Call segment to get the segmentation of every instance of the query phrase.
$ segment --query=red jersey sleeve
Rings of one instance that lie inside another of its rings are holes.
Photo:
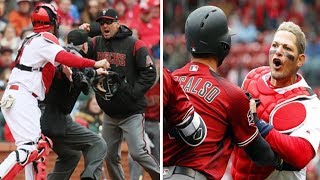
[[[90,59],[80,57],[68,52],[64,51],[60,51],[56,56],[55,61],[61,64],[62,64],[66,65],[70,67],[81,68],[90,67],[94,67],[95,61]]]
[[[163,97],[164,111],[164,115],[169,125],[174,126],[180,123],[181,123],[194,112],[194,109],[189,99],[180,86],[178,81],[176,81],[167,69],[163,68]]]
[[[229,93],[231,99],[231,103],[228,108],[229,112],[230,122],[234,138],[235,141],[238,146],[245,146],[249,144],[258,134],[258,130],[254,124],[252,115],[251,114],[249,104],[249,100],[246,96],[244,92],[239,88],[239,90],[234,90]]]

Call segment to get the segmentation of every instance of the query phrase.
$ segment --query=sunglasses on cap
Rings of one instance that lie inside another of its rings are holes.
[[[103,20],[99,21],[99,24],[101,25],[108,24],[106,25],[111,25],[112,23],[118,21],[116,20],[109,19],[107,20]]]

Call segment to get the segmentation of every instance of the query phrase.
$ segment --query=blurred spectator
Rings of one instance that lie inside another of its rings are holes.
[[[70,14],[74,21],[73,24],[78,26],[79,25],[81,24],[80,19],[81,18],[80,15],[78,8],[73,4],[71,4],[69,14],[70,12]]]
[[[320,38],[314,33],[316,32],[311,32],[309,35],[309,36],[306,48],[306,54],[308,58],[308,60],[315,60],[319,61],[320,57]]]
[[[0,32],[3,32],[8,22],[6,18],[5,17],[5,11],[6,5],[5,0],[0,0]]]
[[[131,23],[127,21],[126,16],[125,18],[127,7],[126,9],[126,4],[124,0],[115,0],[113,4],[114,9],[118,12],[119,18],[119,19],[121,22],[123,24],[127,26],[131,25],[129,24],[127,23]]]
[[[4,30],[2,39],[0,40],[0,44],[2,47],[6,47],[12,49],[14,53],[15,55],[16,53],[19,45],[20,39],[21,38],[17,37],[16,32],[14,28],[11,24],[8,24]]]
[[[61,0],[58,2],[58,6],[57,11],[60,16],[60,24],[61,22],[59,29],[59,37],[65,40],[66,36],[72,29],[72,27],[75,21],[71,15],[70,11],[71,7],[71,0]]]
[[[5,81],[9,79],[3,79],[5,78],[9,78],[5,76],[3,76],[7,74],[3,74],[5,69],[9,68],[10,69],[14,66],[14,62],[12,54],[13,54],[13,50],[11,48],[3,47],[0,50],[0,71],[1,77],[2,79],[0,80],[5,80]]]
[[[126,11],[125,15],[126,23],[129,25],[131,25],[133,21],[137,19],[138,16],[139,18],[140,11],[139,2],[138,4],[137,0],[124,0],[124,1],[126,5]]]
[[[17,0],[18,9],[17,7],[17,9],[10,12],[8,16],[9,23],[13,26],[16,32],[16,35],[19,36],[22,30],[23,29],[29,26],[31,27],[31,20],[30,15],[32,8],[32,0]]]
[[[152,5],[152,9],[151,12],[152,10],[152,15],[153,19],[154,19],[160,22],[160,1],[158,0],[149,0],[153,6]]]
[[[75,114],[75,121],[79,122],[83,122],[84,121],[88,124],[87,127],[94,132],[98,134],[99,134],[102,127],[103,113],[103,112],[99,106],[96,99],[94,95],[91,95],[85,104],[86,105],[82,108],[81,108],[79,112]]]
[[[242,11],[236,11],[236,13],[230,18],[231,20],[230,21],[234,20],[231,26],[234,32],[236,32],[236,36],[234,36],[232,37],[235,43],[236,42],[244,42],[246,43],[253,42],[256,40],[258,32],[254,23],[253,19],[250,15],[246,15],[244,16],[239,13]]]
[[[152,10],[155,4],[149,3],[150,1],[147,3],[143,3],[139,6],[141,7],[139,18],[140,19],[134,20],[130,26],[132,30],[137,32],[137,38],[138,38],[145,42],[148,48],[150,49],[160,41],[160,21],[156,20],[154,20],[153,16],[153,12]]]
[[[88,0],[87,3],[87,4],[84,10],[81,15],[82,22],[86,23],[90,23],[95,22],[96,19],[98,15],[99,11],[99,0]]]
[[[110,5],[108,0],[98,0],[99,2],[99,11],[102,11],[100,10],[108,8],[112,5]]]
[[[86,6],[87,1],[81,0],[72,0],[72,4],[77,7],[75,8],[77,9],[79,13],[84,11],[84,10]]]

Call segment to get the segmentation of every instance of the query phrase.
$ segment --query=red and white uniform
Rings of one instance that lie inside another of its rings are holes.
[[[233,148],[233,143],[242,147],[247,145],[258,136],[258,131],[256,127],[249,125],[249,120],[247,116],[249,112],[249,101],[243,91],[214,72],[206,65],[194,62],[190,62],[182,68],[172,73],[177,79],[185,92],[188,96],[194,107],[196,112],[202,117],[207,127],[207,136],[203,142],[198,147],[191,147],[185,144],[170,139],[165,134],[164,143],[164,152],[166,147],[170,147],[167,151],[168,156],[164,156],[164,166],[176,165],[191,168],[204,174],[209,179],[221,179],[224,173]],[[175,108],[181,108],[177,104]],[[172,88],[171,91],[177,91]]]
[[[49,32],[44,32],[32,38],[24,45],[20,58],[18,58],[19,63],[29,67],[36,68],[42,67],[43,71],[27,71],[14,68],[9,78],[8,84],[3,96],[3,100],[7,99],[9,96],[13,97],[14,101],[11,107],[7,108],[5,107],[1,107],[2,112],[15,140],[15,143],[18,148],[23,146],[26,150],[35,150],[37,145],[24,145],[25,143],[32,142],[37,142],[41,134],[40,121],[41,112],[38,106],[38,100],[44,100],[46,91],[48,91],[55,72],[55,67],[59,64],[55,61],[57,56],[63,49],[58,43],[57,38]],[[32,163],[26,166],[26,180],[33,179]],[[89,63],[83,63],[86,61],[69,63],[67,65],[78,64],[80,67],[82,62],[84,66],[91,67],[94,65],[94,61]],[[58,62],[63,62],[60,57]],[[33,32],[30,36],[34,35]]]
[[[257,109],[258,117],[274,126],[274,127],[265,138],[275,152],[285,161],[297,167],[303,168],[301,171],[278,171],[271,167],[263,167],[255,165],[245,154],[244,150],[239,148],[235,149],[234,154],[232,172],[233,179],[306,179],[306,170],[305,166],[315,155],[319,146],[320,138],[320,123],[316,122],[320,115],[320,102],[314,93],[309,93],[311,89],[301,75],[297,74],[297,82],[289,86],[281,88],[272,87],[270,80],[271,75],[269,67],[260,67],[251,71],[244,80],[243,88],[251,93],[252,97],[260,99],[261,103]]]

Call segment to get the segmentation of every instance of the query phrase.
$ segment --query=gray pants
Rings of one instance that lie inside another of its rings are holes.
[[[201,173],[192,169],[187,167],[173,166],[169,166],[167,167],[163,167],[163,179],[166,180],[207,180],[207,178]]]
[[[121,164],[121,147],[122,139],[125,138],[128,145],[129,152],[132,158],[140,164],[149,174],[153,180],[160,179],[159,166],[158,162],[155,159],[146,149],[146,143],[144,139],[144,118],[143,114],[136,114],[131,116],[124,119],[111,118],[108,115],[103,123],[103,130],[102,134],[107,143],[108,148],[107,152],[106,161],[108,171],[110,176],[112,180],[123,180],[125,179],[123,170]]]
[[[147,148],[150,149],[151,149],[151,154],[155,157],[158,162],[160,161],[160,131],[159,122],[155,121],[150,121],[146,120],[145,123],[145,130],[148,136],[154,147]],[[141,166],[135,161],[134,162],[130,155],[129,154],[128,158],[129,162],[130,174],[130,179],[133,180],[137,180],[141,177],[143,177],[143,170]]]
[[[85,168],[81,175],[81,179],[87,178],[90,179],[99,179],[101,171],[103,160],[106,154],[106,149],[107,149],[105,141],[98,135],[90,130],[82,126],[75,122],[69,117],[67,120],[66,135],[63,137],[52,137],[53,143],[53,148],[54,152],[58,155],[53,171],[48,175],[48,180],[68,180],[72,174],[78,163],[82,153],[84,157]]]

